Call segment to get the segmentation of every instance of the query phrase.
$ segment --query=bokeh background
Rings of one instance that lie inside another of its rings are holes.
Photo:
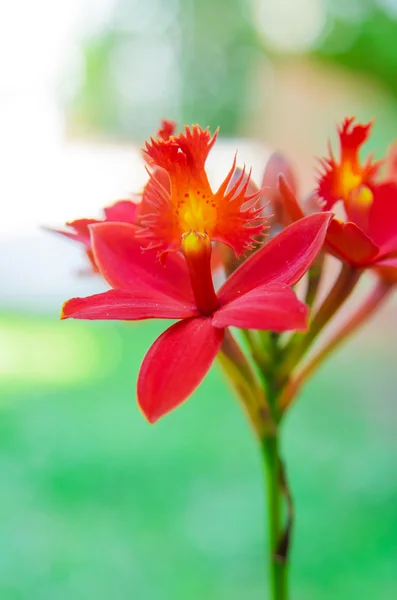
[[[142,324],[59,322],[60,303],[68,297],[104,290],[100,280],[80,274],[85,265],[81,249],[39,229],[40,224],[59,225],[72,218],[98,215],[101,207],[141,187],[146,178],[139,151],[145,137],[154,133],[162,116],[221,129],[221,142],[209,161],[213,179],[222,177],[237,146],[240,160],[252,165],[258,179],[271,149],[283,150],[294,162],[303,192],[314,184],[314,156],[325,154],[327,138],[335,139],[335,123],[354,113],[361,119],[377,118],[369,147],[379,158],[397,134],[397,0],[220,0],[71,0],[67,3],[17,1],[0,4],[0,205],[0,597],[4,600],[128,600],[179,600],[206,596],[215,600],[266,599],[264,499],[260,459],[246,421],[216,367],[190,401],[153,427],[146,423],[135,405],[135,378],[144,352],[164,326],[156,322]],[[396,391],[397,307],[395,298],[358,336],[332,357],[306,389],[286,421],[283,441],[296,507],[291,573],[294,600],[368,599],[391,600],[397,597],[397,395]]]

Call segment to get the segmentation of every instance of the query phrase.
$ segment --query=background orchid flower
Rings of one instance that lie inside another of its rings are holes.
[[[379,175],[380,163],[374,163],[371,157],[362,165],[359,158],[359,150],[368,138],[371,128],[371,123],[353,125],[353,118],[346,119],[338,132],[340,143],[340,160],[336,161],[330,149],[330,157],[322,162],[324,170],[318,182],[318,195],[324,202],[324,209],[329,210],[338,200],[342,200],[347,221],[334,218],[328,232],[327,241],[332,250],[344,260],[356,267],[374,267],[383,277],[397,282],[397,182],[390,179],[381,179]]]
[[[368,138],[372,124],[353,124],[354,118],[346,118],[338,132],[340,150],[338,160],[329,148],[330,157],[321,161],[322,169],[315,194],[311,194],[305,206],[298,201],[293,183],[286,173],[279,171],[277,187],[273,184],[273,193],[280,193],[285,216],[284,223],[297,220],[310,213],[330,210],[340,203],[346,215],[345,220],[335,216],[331,222],[327,234],[327,248],[336,256],[354,268],[373,268],[387,281],[392,283],[397,281],[397,184],[394,165],[395,161],[393,147],[389,153],[387,177],[380,176],[380,162],[374,162],[370,156],[365,163],[361,164],[359,156],[360,148]]]

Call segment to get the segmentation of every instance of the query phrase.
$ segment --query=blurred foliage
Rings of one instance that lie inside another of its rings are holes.
[[[366,0],[350,4],[339,2],[329,2],[330,13],[324,35],[321,39],[321,43],[315,53],[319,57],[345,66],[354,71],[363,73],[372,76],[388,88],[393,94],[397,95],[397,1],[380,2],[376,0]]]
[[[5,381],[0,409],[1,517],[0,556],[0,596],[2,600],[131,600],[181,600],[208,597],[215,600],[262,600],[266,587],[263,498],[260,455],[241,409],[215,367],[193,398],[154,426],[147,425],[134,400],[135,381],[141,358],[164,324],[157,322],[128,325],[122,323],[62,322],[46,318],[7,315],[0,316],[0,325],[20,331],[30,332],[32,344],[39,329],[52,330],[56,340],[60,331],[80,344],[79,360],[70,362],[60,356],[57,379],[39,375]],[[307,389],[287,420],[283,441],[297,513],[292,550],[291,582],[295,600],[348,600],[361,599],[392,600],[397,594],[397,547],[395,543],[397,482],[393,475],[397,458],[395,438],[395,359],[385,342],[375,348],[368,336],[334,357]],[[18,341],[6,344],[14,362],[24,355]],[[56,345],[42,348],[42,358],[57,353]],[[99,359],[93,374],[92,347],[97,349]],[[116,346],[118,361],[104,360]],[[90,378],[85,380],[80,377],[87,361]]]
[[[197,122],[215,129],[219,124],[224,134],[236,134],[246,111],[265,100],[252,91],[253,77],[260,65],[266,65],[280,53],[261,30],[258,6],[266,2],[266,14],[277,11],[279,35],[290,36],[291,27],[299,28],[299,22],[304,23],[306,11],[316,4],[316,14],[323,15],[325,19],[318,23],[319,32],[306,52],[327,61],[331,61],[372,76],[397,94],[397,0],[296,0],[302,4],[302,10],[290,11],[288,2],[275,0],[173,0],[165,3],[160,0],[115,0],[104,22],[87,34],[82,46],[80,82],[69,105],[69,127],[71,131],[92,134],[99,132],[111,137],[140,140],[152,134],[156,125],[162,117],[174,118],[179,123]],[[288,27],[280,27],[280,19],[285,22]],[[298,13],[303,21],[295,20]]]
[[[180,122],[199,122],[214,129],[219,125],[226,134],[235,131],[245,101],[247,82],[257,45],[253,25],[249,20],[245,5],[241,0],[217,0],[216,4],[201,0],[188,0],[163,3],[158,0],[147,0],[143,3],[138,0],[119,0],[115,5],[112,20],[102,29],[86,41],[83,50],[84,74],[81,86],[72,104],[71,127],[81,131],[100,131],[126,138],[153,135],[153,123],[158,123],[163,117],[173,118]]]

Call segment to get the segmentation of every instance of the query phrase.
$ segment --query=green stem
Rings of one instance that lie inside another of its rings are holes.
[[[309,331],[304,334],[297,334],[293,335],[285,350],[285,359],[282,364],[277,377],[278,388],[282,388],[285,384],[293,370],[300,361],[311,346],[319,334],[335,314],[351,293],[355,287],[361,275],[361,271],[347,264],[343,264],[340,273],[331,290],[318,310],[311,322]]]
[[[290,381],[284,390],[279,400],[279,407],[281,411],[285,411],[296,396],[302,386],[313,374],[333,351],[343,342],[360,328],[377,311],[379,307],[388,297],[392,289],[392,285],[386,282],[379,280],[371,293],[358,308],[345,322],[329,339],[325,344],[307,363],[296,377]]]
[[[269,565],[272,595],[271,596],[272,600],[287,600],[288,596],[288,569],[287,558],[289,537],[292,521],[292,511],[290,511],[290,517],[285,528],[283,524],[283,495],[286,494],[286,485],[282,465],[279,454],[279,442],[277,431],[273,436],[268,436],[262,440],[262,446],[265,469],[266,473],[268,508],[269,537],[270,547],[270,561]]]
[[[264,347],[262,347],[261,340],[258,334],[263,332],[248,330],[241,330],[243,336],[245,340],[250,354],[253,361],[258,368],[261,375],[268,372],[271,366],[271,357]]]
[[[313,306],[317,296],[321,280],[325,257],[324,250],[318,256],[312,266],[309,270],[307,276],[308,279],[306,292],[305,299],[306,304],[310,307]]]
[[[218,354],[218,361],[232,386],[235,390],[254,430],[259,439],[273,432],[275,426],[273,422],[267,399],[254,371],[245,355],[229,330],[226,328],[221,350]]]

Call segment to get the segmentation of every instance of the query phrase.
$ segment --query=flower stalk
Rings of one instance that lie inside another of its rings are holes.
[[[301,388],[328,357],[344,342],[366,323],[387,299],[392,291],[392,287],[389,282],[379,279],[370,295],[366,298],[362,304],[330,338],[325,344],[307,363],[296,377],[290,381],[280,399],[280,410],[285,411],[290,405],[299,392]]]
[[[260,384],[253,369],[244,353],[228,329],[226,329],[221,349],[218,355],[218,361],[221,367],[235,391],[248,417],[256,436],[260,440],[269,435],[273,435],[275,428],[270,409],[265,393]]]
[[[272,595],[272,600],[287,600],[288,596],[288,549],[290,532],[293,520],[289,519],[286,528],[283,524],[283,494],[282,465],[279,453],[279,434],[277,429],[272,436],[265,437],[262,441],[262,450],[265,469],[268,511],[269,558],[269,567]]]
[[[278,384],[281,389],[284,386],[294,369],[302,359],[320,333],[337,312],[350,295],[358,282],[362,272],[346,263],[343,263],[339,274],[332,288],[324,300],[311,322],[309,330],[306,334],[302,334],[298,333],[292,336],[284,351],[284,360],[282,360],[277,376]]]

